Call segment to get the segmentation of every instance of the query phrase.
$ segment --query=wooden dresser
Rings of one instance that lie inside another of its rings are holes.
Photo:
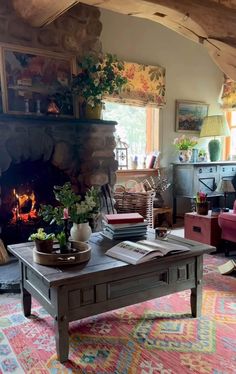
[[[217,162],[208,162],[186,163],[173,163],[173,218],[174,222],[176,221],[177,209],[177,198],[184,198],[193,199],[198,191],[201,192],[207,193],[209,198],[218,197],[222,195],[215,192],[217,186],[221,179],[232,179],[236,172],[236,162],[228,161],[221,161]]]

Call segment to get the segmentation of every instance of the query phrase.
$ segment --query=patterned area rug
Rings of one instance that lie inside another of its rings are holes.
[[[138,373],[143,374],[182,374],[186,373],[223,374],[229,374],[236,373],[236,278],[232,275],[220,275],[217,269],[218,264],[225,263],[226,259],[221,257],[206,255],[204,259],[204,288],[202,318],[194,319],[190,317],[189,291],[186,291],[84,319],[70,324],[70,360],[64,365],[59,363],[56,358],[53,325],[53,320],[38,303],[33,302],[33,315],[29,320],[23,316],[19,300],[10,298],[0,299],[0,373],[65,374],[69,373],[124,374]]]

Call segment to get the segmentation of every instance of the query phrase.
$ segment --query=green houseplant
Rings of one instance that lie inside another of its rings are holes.
[[[53,242],[55,238],[55,234],[53,233],[47,234],[44,230],[43,228],[39,228],[36,233],[31,234],[28,240],[35,241],[35,244],[36,248],[39,252],[43,252],[48,253],[52,252],[53,248]]]
[[[104,55],[94,55],[90,54],[86,56],[78,62],[78,66],[79,70],[78,74],[73,76],[72,83],[72,93],[79,97],[80,109],[80,117],[88,116],[88,111],[86,114],[86,111],[89,107],[101,109],[104,95],[111,95],[119,92],[123,85],[127,83],[127,78],[123,76],[123,72],[124,66],[123,62],[118,60],[116,56],[108,53]]]
[[[65,223],[65,219],[70,221],[73,225],[70,232],[73,239],[78,240],[84,241],[84,235],[82,239],[73,238],[73,229],[77,228],[79,224],[84,226],[88,228],[90,220],[95,218],[99,211],[99,193],[97,189],[93,187],[87,190],[84,198],[74,192],[70,183],[68,182],[61,186],[54,186],[54,193],[55,197],[59,204],[58,206],[54,207],[50,205],[41,205],[40,210],[40,214],[44,220],[51,223],[51,224],[55,222],[57,225],[61,226]],[[63,243],[63,237],[60,235],[58,239],[62,239],[62,245]],[[87,230],[91,235],[91,228]]]

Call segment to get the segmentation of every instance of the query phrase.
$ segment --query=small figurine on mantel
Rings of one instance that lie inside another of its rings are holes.
[[[58,115],[60,114],[60,110],[54,100],[56,99],[52,98],[49,100],[51,100],[47,108],[47,114],[49,115],[53,114],[51,115]]]

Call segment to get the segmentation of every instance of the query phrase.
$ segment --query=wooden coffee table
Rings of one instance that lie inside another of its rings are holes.
[[[215,251],[214,247],[204,244],[195,242],[171,235],[167,238],[171,242],[191,247],[190,251],[155,259],[138,265],[130,265],[106,256],[105,251],[117,242],[104,238],[98,232],[91,236],[90,243],[92,247],[92,253],[91,258],[87,263],[64,267],[51,267],[39,265],[33,262],[33,243],[23,243],[8,246],[8,250],[19,259],[21,270],[21,293],[23,312],[26,317],[31,314],[31,295],[39,302],[55,320],[55,334],[57,354],[60,362],[64,362],[68,359],[69,349],[69,322],[110,310],[126,306],[181,291],[191,288],[190,304],[193,318],[201,315],[203,264],[203,254]]]

